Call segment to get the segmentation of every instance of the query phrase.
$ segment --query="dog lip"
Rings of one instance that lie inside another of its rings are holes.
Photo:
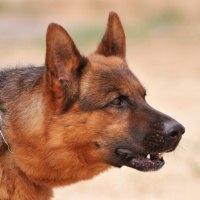
[[[163,159],[163,153],[151,153],[147,154],[141,153],[135,153],[132,151],[128,149],[118,148],[120,149],[116,149],[116,154],[120,160],[120,164],[117,166],[123,166],[123,165],[136,169],[140,171],[155,171],[160,169],[161,168],[162,168],[165,163],[165,162]],[[151,156],[148,156],[149,155]]]
[[[118,148],[120,149],[116,149],[116,154],[120,156],[126,156],[131,155],[134,153],[130,150],[128,149]]]
[[[158,154],[150,154],[150,159],[146,157],[147,158],[143,157],[134,158],[130,161],[130,165],[129,166],[141,171],[154,171],[158,170],[163,167],[163,166],[165,163],[162,156],[161,159]]]

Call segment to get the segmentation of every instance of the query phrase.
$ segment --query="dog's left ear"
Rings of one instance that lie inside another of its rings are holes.
[[[95,53],[104,55],[105,56],[118,56],[122,58],[125,58],[126,54],[126,39],[122,24],[121,23],[119,16],[114,12],[110,12],[109,15],[107,27],[106,31],[103,37],[101,42],[98,47]]]

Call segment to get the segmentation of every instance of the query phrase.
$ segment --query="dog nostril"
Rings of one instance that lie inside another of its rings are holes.
[[[174,120],[171,120],[164,123],[164,130],[162,130],[166,133],[165,134],[171,137],[177,137],[182,135],[183,133],[184,135],[185,129],[181,124],[180,124]]]
[[[185,129],[181,124],[180,127],[179,131],[182,136],[185,132]]]
[[[177,130],[175,130],[170,133],[168,134],[172,137],[175,137],[179,135],[179,131]]]
[[[178,124],[172,127],[172,128],[167,131],[168,135],[172,136],[170,137],[174,137],[181,136],[183,133],[184,135],[185,129],[182,125]]]

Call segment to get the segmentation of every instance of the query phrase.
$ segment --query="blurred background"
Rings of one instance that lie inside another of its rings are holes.
[[[116,11],[120,16],[126,32],[127,40],[127,59],[130,67],[139,78],[148,91],[147,101],[159,110],[172,116],[186,126],[186,133],[176,151],[165,156],[166,165],[160,172],[144,173],[125,167],[119,169],[113,168],[91,180],[82,182],[55,190],[54,200],[134,200],[196,200],[200,198],[200,116],[200,4],[199,0],[131,0],[58,0],[0,0],[0,66],[5,67],[31,64],[40,65],[44,63],[45,57],[45,40],[46,28],[50,22],[56,22],[62,25],[70,34],[81,51],[86,55],[95,50],[105,30],[109,11]]]

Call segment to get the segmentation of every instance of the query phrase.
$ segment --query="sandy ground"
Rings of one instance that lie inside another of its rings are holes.
[[[182,123],[186,128],[186,133],[176,151],[165,156],[166,164],[163,169],[158,172],[150,173],[142,173],[135,170],[124,167],[120,169],[113,168],[97,177],[91,180],[82,182],[55,190],[55,198],[52,200],[76,200],[80,199],[85,200],[129,200],[133,199],[140,200],[198,200],[200,196],[200,161],[199,157],[200,149],[200,138],[199,134],[200,122],[199,114],[200,110],[200,39],[199,15],[197,11],[199,4],[195,7],[185,1],[178,1],[175,2],[180,11],[185,9],[186,16],[184,21],[174,27],[167,27],[152,32],[143,38],[137,38],[132,36],[132,32],[127,32],[127,59],[130,67],[147,89],[148,95],[147,99],[150,104],[159,110],[172,116]],[[58,5],[53,11],[51,16],[44,14],[32,15],[25,18],[17,11],[9,9],[0,14],[0,66],[4,66],[17,65],[33,63],[39,65],[44,62],[45,48],[44,38],[46,26],[54,18],[65,25],[71,30],[72,36],[76,29],[75,24],[80,26],[80,30],[84,29],[83,23],[93,22],[93,24],[97,22],[105,25],[106,15],[98,16],[99,10],[96,14],[89,6],[83,15],[73,19],[75,15],[72,11],[66,14],[69,18],[67,23],[62,15],[58,12],[60,7]],[[122,7],[119,11],[127,29],[133,25],[131,21],[130,9],[126,12],[126,7]],[[95,48],[100,38],[96,37],[89,45],[83,45],[79,43],[80,48],[88,52]],[[109,5],[103,0],[101,6],[102,13],[106,13],[114,5],[112,0]],[[139,5],[135,5],[138,9],[136,15],[139,18],[144,15],[145,6]],[[154,4],[153,8],[157,6],[156,1],[152,1]],[[166,5],[161,5],[159,9],[163,8]],[[181,4],[185,2],[185,7]],[[71,5],[71,9],[75,8]]]

